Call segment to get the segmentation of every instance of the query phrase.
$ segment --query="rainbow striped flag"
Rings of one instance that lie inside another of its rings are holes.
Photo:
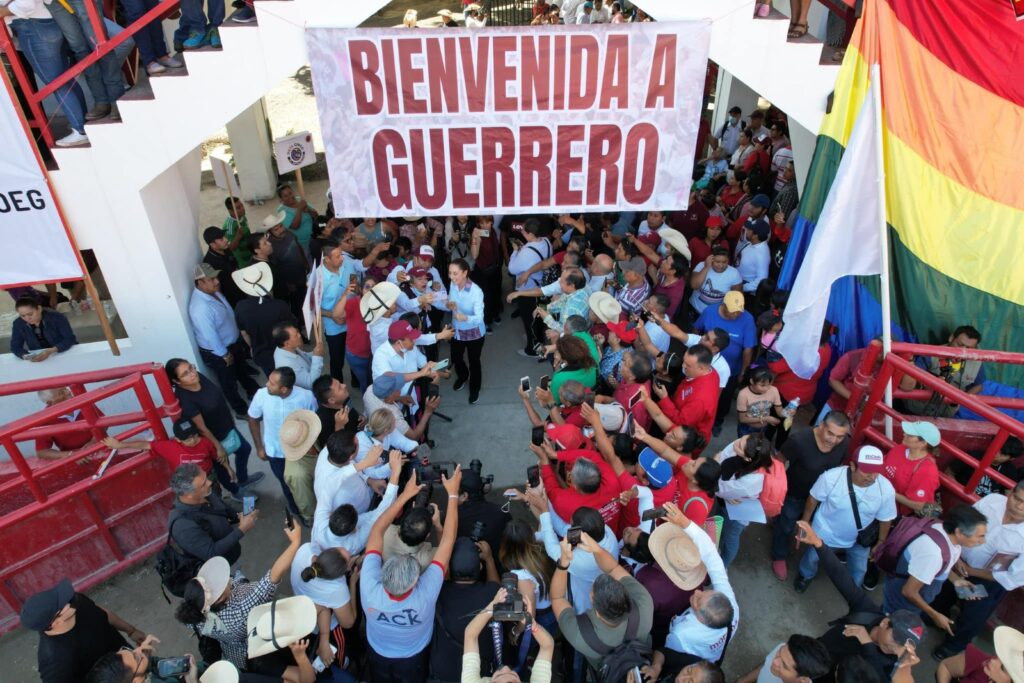
[[[868,96],[871,64],[880,66],[887,218],[892,282],[893,338],[942,344],[957,325],[974,325],[983,333],[982,347],[1024,352],[1024,187],[1017,157],[1024,152],[1024,23],[1016,21],[1013,5],[1005,0],[866,0],[837,80],[832,109],[823,122],[779,286],[792,287],[864,100]],[[881,332],[878,277],[846,277],[834,284],[827,317],[840,328],[839,352],[862,346]],[[1019,389],[1024,383],[1024,367],[988,366],[988,379]]]

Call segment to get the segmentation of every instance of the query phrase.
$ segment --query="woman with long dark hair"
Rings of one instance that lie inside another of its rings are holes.
[[[722,467],[717,495],[724,505],[727,518],[724,524],[720,544],[720,552],[724,564],[727,568],[738,553],[740,538],[743,531],[751,521],[765,523],[767,519],[759,499],[764,485],[765,476],[771,467],[774,450],[771,441],[761,432],[738,438],[714,457]]]
[[[587,345],[581,338],[571,335],[567,335],[559,338],[556,343],[555,370],[552,376],[549,389],[553,397],[557,402],[560,388],[566,381],[573,380],[581,382],[586,388],[593,389],[597,381],[597,364]]]
[[[235,426],[235,419],[224,395],[215,383],[197,370],[196,366],[181,358],[172,358],[165,363],[165,371],[173,386],[174,392],[181,408],[181,418],[191,420],[201,434],[213,443],[217,451],[218,459],[232,453],[235,457],[234,468],[239,489],[251,487],[266,476],[260,472],[248,474],[247,465],[252,447]],[[228,471],[215,462],[214,469],[220,483],[230,490]]]
[[[484,294],[481,288],[469,279],[470,269],[468,262],[463,259],[455,259],[449,266],[450,284],[448,298],[448,307],[451,312],[455,334],[450,343],[453,363],[456,375],[456,381],[453,388],[456,392],[468,383],[469,387],[469,404],[477,403],[482,384],[481,356],[486,334],[486,328],[484,320]],[[468,368],[465,360],[468,355]]]

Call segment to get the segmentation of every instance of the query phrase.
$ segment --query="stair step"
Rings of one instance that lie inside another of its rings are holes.
[[[792,38],[787,36],[787,42],[795,44],[820,45],[824,43],[809,32],[798,38]]]
[[[842,65],[842,60],[835,60],[833,57],[840,49],[824,43],[822,51],[819,61],[819,65],[824,66],[833,66],[838,67]]]
[[[220,28],[234,28],[252,26],[258,26],[258,15],[248,22],[244,23],[232,21],[232,18],[242,10],[238,9],[231,13],[231,14],[223,23]]]
[[[753,17],[756,20],[771,21],[769,20],[779,21],[784,20],[789,21],[790,17],[784,14],[773,6],[771,8],[767,17],[761,17],[757,15],[757,6],[755,3],[755,9]]]
[[[155,97],[149,79],[165,75],[151,76],[140,77],[136,84],[125,93],[120,99],[126,101],[142,101],[155,99]],[[177,69],[178,72],[186,72],[186,69]],[[166,75],[171,74],[171,70],[167,70]]]

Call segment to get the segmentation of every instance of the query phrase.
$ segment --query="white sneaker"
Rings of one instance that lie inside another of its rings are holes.
[[[171,55],[167,55],[158,59],[158,62],[165,67],[172,69],[183,68],[185,63],[180,59]]]
[[[166,72],[168,68],[163,65],[157,61],[149,63],[146,67],[147,73],[150,75],[154,75]]]
[[[60,139],[55,142],[56,146],[61,147],[74,147],[89,144],[89,139],[85,134],[72,130],[70,134]]]

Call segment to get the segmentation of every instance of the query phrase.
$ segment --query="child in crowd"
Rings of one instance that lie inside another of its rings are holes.
[[[737,394],[736,409],[738,418],[737,433],[738,438],[756,432],[764,432],[780,423],[783,409],[779,392],[773,385],[775,376],[768,368],[761,367],[751,370],[747,376],[747,385]]]

